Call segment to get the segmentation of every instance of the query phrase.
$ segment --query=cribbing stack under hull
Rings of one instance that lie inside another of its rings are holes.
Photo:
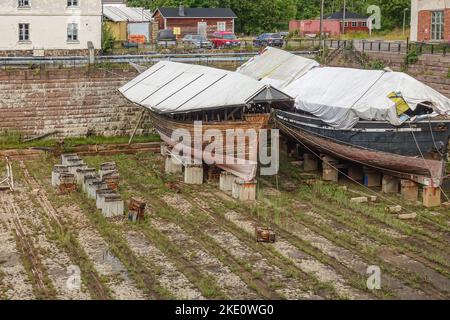
[[[276,125],[284,133],[294,138],[312,149],[331,156],[348,161],[355,162],[365,166],[372,167],[391,175],[406,179],[413,180],[424,185],[437,187],[441,185],[444,180],[450,134],[450,120],[426,120],[415,123],[407,123],[399,127],[392,126],[388,123],[380,121],[360,121],[354,128],[347,130],[339,130],[329,126],[316,117],[305,113],[293,113],[281,111],[276,112]]]

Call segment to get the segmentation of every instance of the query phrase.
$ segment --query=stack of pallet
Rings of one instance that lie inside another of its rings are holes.
[[[119,180],[120,176],[115,163],[113,162],[107,162],[109,163],[104,163],[100,165],[99,175],[101,180],[111,189],[116,191],[117,189],[118,191],[119,184]]]
[[[106,217],[112,217],[119,216],[124,214],[124,202],[117,192],[119,176],[115,163],[106,163],[102,164],[98,173],[92,168],[87,167],[83,160],[79,158],[77,154],[63,154],[61,157],[61,165],[57,165],[53,168],[52,175],[52,185],[59,188],[61,194],[66,194],[75,191],[77,184],[81,186],[82,191],[91,199],[96,199],[97,208],[102,210],[102,214]]]
[[[61,158],[62,165],[55,165],[52,171],[52,186],[56,187],[60,194],[67,194],[76,191],[76,179],[75,175],[72,170],[73,166],[74,167],[84,166],[84,162],[75,155],[72,154],[68,155],[62,155]]]
[[[128,209],[129,209],[129,220],[133,222],[139,221],[143,221],[145,218],[145,212],[146,204],[142,199],[138,198],[131,198],[130,201]]]
[[[68,194],[72,192],[75,192],[77,187],[75,175],[74,174],[66,173],[61,173],[59,177],[59,193],[62,194]]]

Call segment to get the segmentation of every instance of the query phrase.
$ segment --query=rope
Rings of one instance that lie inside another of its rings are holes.
[[[403,209],[409,213],[413,213],[413,211],[409,210],[410,209],[404,207],[398,203],[373,190],[346,174],[341,170],[327,161],[328,160],[323,160],[326,164],[346,177],[355,183],[367,190],[371,192],[382,199],[394,205],[400,206]],[[276,120],[276,122],[289,131],[293,132],[294,133],[290,135],[295,139],[319,159],[321,159],[320,156],[298,138],[296,137],[295,132],[294,130],[288,127],[281,123]],[[315,144],[314,142],[310,141],[311,143]]]
[[[444,155],[440,152],[438,147],[437,146],[435,139],[434,134],[432,129],[431,120],[432,119],[428,118],[429,122],[428,120],[431,135],[432,137],[433,143],[436,150],[439,154],[442,158],[443,156]]]

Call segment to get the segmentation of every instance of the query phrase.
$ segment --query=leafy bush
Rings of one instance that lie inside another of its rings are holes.
[[[112,50],[114,46],[114,44],[116,40],[114,35],[110,27],[110,26],[105,23],[103,23],[102,28],[102,49],[104,52],[108,52]]]
[[[385,67],[384,63],[380,60],[375,60],[371,62],[371,64],[370,68],[373,70],[381,70],[385,69]]]
[[[415,49],[413,49],[406,55],[405,60],[405,64],[406,66],[417,63],[419,59],[419,52]]]

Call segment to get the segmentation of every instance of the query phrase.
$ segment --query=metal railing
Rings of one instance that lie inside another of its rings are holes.
[[[206,65],[224,62],[225,63],[233,63],[239,65],[247,61],[252,57],[258,54],[257,50],[252,52],[244,52],[240,53],[234,52],[195,53],[174,53],[166,54],[154,53],[150,54],[106,55],[100,55],[95,57],[95,64],[121,64],[130,63],[153,64],[163,60],[188,63],[206,64]],[[63,67],[75,67],[89,65],[89,56],[62,56],[40,57],[26,56],[24,57],[0,57],[0,68],[19,67],[30,69],[36,69],[42,66]],[[318,52],[306,51],[291,51],[295,54],[310,57],[314,56]]]

